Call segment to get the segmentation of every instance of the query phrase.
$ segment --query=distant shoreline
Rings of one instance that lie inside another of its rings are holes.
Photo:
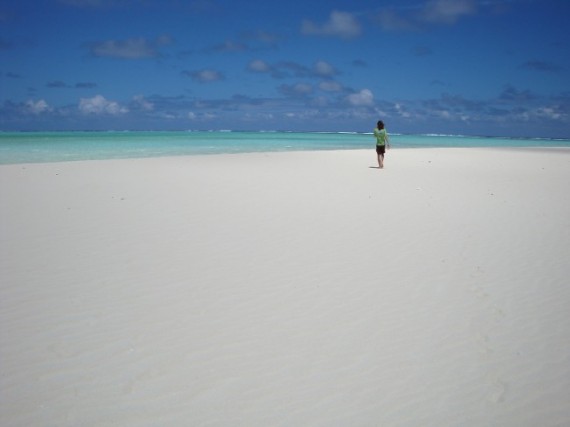
[[[40,134],[45,133],[50,134],[58,134],[67,133],[71,134],[92,133],[115,133],[119,134],[124,133],[149,133],[153,134],[160,133],[255,133],[264,134],[268,133],[289,134],[324,134],[371,135],[374,133],[370,131],[306,131],[284,130],[243,130],[221,129],[189,129],[167,130],[144,130],[128,129],[118,130],[114,129],[104,130],[98,130],[94,129],[92,130],[0,130],[0,135],[13,134]],[[561,137],[531,136],[488,135],[480,134],[455,134],[433,133],[402,133],[394,132],[390,134],[394,136],[419,137],[449,137],[461,138],[502,139],[523,140],[570,141],[570,137],[565,138]]]
[[[41,163],[49,163],[61,161],[96,160],[120,158],[139,158],[265,152],[319,151],[363,149],[370,149],[376,144],[371,133],[328,132],[232,131],[76,131],[66,132],[30,132],[0,133],[0,164]],[[531,138],[478,137],[450,135],[406,135],[394,133],[390,135],[392,147],[396,149],[421,148],[463,148],[502,147],[509,148],[570,148],[570,140]]]

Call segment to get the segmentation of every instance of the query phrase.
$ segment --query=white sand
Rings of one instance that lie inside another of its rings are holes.
[[[570,426],[570,198],[570,150],[404,149],[389,151],[385,170],[369,168],[375,164],[373,151],[347,151],[233,155],[0,166],[0,394],[0,426],[314,426]]]

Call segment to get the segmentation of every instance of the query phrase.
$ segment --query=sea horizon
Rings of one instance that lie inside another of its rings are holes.
[[[133,130],[13,131],[0,131],[0,164],[41,163],[68,161],[196,155],[229,154],[261,152],[341,150],[372,148],[375,142],[371,132],[344,131],[237,130],[226,129],[210,130],[153,130],[149,131]],[[507,147],[532,148],[570,148],[570,139],[562,138],[470,135],[433,133],[421,134],[390,133],[392,147],[396,149],[415,148]]]
[[[208,129],[171,129],[167,130],[153,129],[142,130],[138,129],[83,129],[67,130],[63,129],[55,130],[26,129],[12,130],[4,130],[0,129],[0,135],[13,134],[30,134],[47,133],[49,134],[62,133],[76,134],[81,133],[277,133],[322,134],[353,134],[372,135],[373,131],[348,131],[306,130],[270,129],[254,129],[250,130],[238,129]],[[533,140],[551,140],[570,141],[570,137],[550,137],[546,136],[510,135],[474,134],[442,133],[435,132],[429,133],[389,132],[393,136],[418,136],[441,137],[478,138],[491,138]]]

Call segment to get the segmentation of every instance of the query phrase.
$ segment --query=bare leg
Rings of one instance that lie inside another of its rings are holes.
[[[378,162],[379,168],[383,168],[384,167],[383,164],[384,156],[382,154],[378,154]]]

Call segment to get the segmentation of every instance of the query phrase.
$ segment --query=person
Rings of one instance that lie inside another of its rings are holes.
[[[383,121],[377,121],[377,126],[374,130],[374,135],[376,138],[376,150],[378,161],[379,168],[384,168],[384,157],[386,148],[390,148],[389,139]]]

